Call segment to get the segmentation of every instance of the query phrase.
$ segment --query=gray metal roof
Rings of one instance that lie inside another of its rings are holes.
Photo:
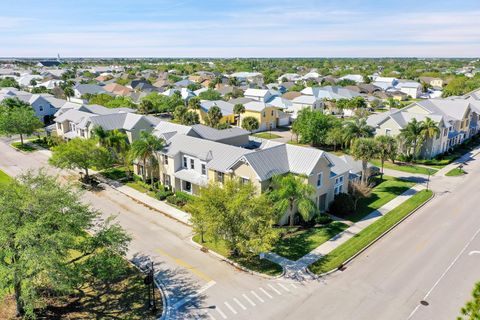
[[[225,129],[220,130],[204,125],[200,124],[196,124],[191,126],[191,127],[201,138],[214,141],[218,141],[227,139],[235,137],[249,135],[249,131],[236,127]]]

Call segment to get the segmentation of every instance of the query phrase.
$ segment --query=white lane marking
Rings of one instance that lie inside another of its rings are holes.
[[[237,314],[237,312],[228,302],[224,302],[224,303],[227,307],[233,314]]]
[[[290,291],[287,287],[280,283],[277,284],[285,290],[285,291],[290,292]]]
[[[271,299],[273,299],[273,298],[267,291],[262,288],[259,288],[259,290],[263,292],[265,295]]]
[[[205,291],[211,287],[216,284],[216,282],[212,280],[205,285],[196,292],[192,294],[187,295],[187,296],[176,303],[172,306],[174,308],[172,309],[177,309],[194,298],[194,297],[198,296]]]
[[[254,295],[260,302],[264,303],[264,301],[257,293],[252,290],[251,292],[253,296]]]
[[[217,319],[212,315],[213,314],[207,313],[207,314],[209,315],[210,319],[215,320]]]
[[[227,319],[227,317],[222,311],[220,307],[216,306],[215,310],[218,312],[223,319]]]
[[[246,294],[242,294],[242,295],[246,301],[247,300],[252,306],[256,306],[256,305]]]
[[[433,291],[436,287],[449,271],[455,264],[471,243],[477,236],[480,232],[480,228],[479,228],[470,239],[455,258],[434,284],[424,297],[423,300],[427,300],[428,297]],[[417,305],[417,306],[411,313],[407,319],[411,319],[416,312],[420,306],[421,305]]]
[[[297,288],[298,287],[294,284],[292,283],[290,284],[293,288]]]
[[[476,254],[480,254],[480,251],[470,251],[468,255],[470,256]]]
[[[236,298],[233,298],[234,301],[244,310],[248,309]]]
[[[268,284],[269,287],[279,295],[282,295],[282,293],[277,289],[270,284]]]

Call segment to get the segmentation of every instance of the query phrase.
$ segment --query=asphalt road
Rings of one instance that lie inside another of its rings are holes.
[[[468,174],[462,177],[432,177],[431,187],[438,194],[435,198],[392,232],[366,251],[343,271],[322,279],[308,282],[297,282],[281,279],[267,279],[242,272],[210,255],[203,253],[190,243],[191,230],[186,226],[136,203],[117,191],[109,188],[101,192],[84,194],[84,199],[102,213],[103,218],[114,214],[118,221],[133,237],[129,252],[129,258],[141,261],[149,257],[155,261],[158,279],[163,282],[169,295],[171,319],[205,318],[212,319],[455,319],[460,308],[468,298],[475,282],[480,280],[480,243],[480,213],[477,207],[480,191],[477,186],[480,176],[480,161],[474,160],[465,168]],[[48,158],[48,152],[40,151],[26,155],[14,150],[2,141],[0,145],[0,169],[11,175],[16,175],[26,169],[36,169],[45,165]],[[48,172],[66,174],[50,167]]]

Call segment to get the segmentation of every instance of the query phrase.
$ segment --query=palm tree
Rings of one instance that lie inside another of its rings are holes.
[[[92,131],[92,137],[96,138],[101,146],[104,147],[107,145],[107,141],[109,134],[109,133],[100,126],[95,126]]]
[[[391,97],[387,100],[387,103],[390,111],[392,108],[396,108],[398,105],[398,101]]]
[[[344,137],[346,142],[351,145],[351,144],[354,139],[363,138],[373,137],[374,133],[374,128],[367,124],[366,118],[355,118],[354,121],[347,122],[345,126]]]
[[[128,142],[128,138],[126,134],[117,129],[108,132],[107,137],[105,142],[106,146],[110,148],[115,154],[117,156],[124,150],[127,148]]]
[[[368,167],[368,161],[372,160],[378,156],[378,146],[376,141],[372,138],[360,138],[354,140],[352,146],[352,151],[351,149],[352,154],[356,160],[362,160],[362,183],[366,185],[368,181],[367,171]]]
[[[396,139],[390,136],[382,135],[381,136],[377,136],[375,139],[377,143],[378,149],[378,155],[380,159],[381,163],[381,175],[383,179],[384,167],[384,162],[388,159],[395,159],[397,152],[398,147]]]
[[[317,212],[317,209],[314,202],[311,198],[315,192],[315,190],[313,186],[305,182],[306,176],[298,176],[291,174],[286,175],[280,175],[272,177],[272,190],[270,194],[275,203],[275,207],[279,213],[283,215],[287,210],[289,213],[289,222],[290,226],[294,226],[295,208],[296,204],[298,212],[305,221],[310,221]]]
[[[399,136],[402,141],[402,143],[407,149],[407,153],[408,155],[413,148],[413,159],[415,159],[418,152],[418,149],[421,144],[423,137],[422,133],[424,128],[423,122],[419,122],[414,117],[406,126],[406,127],[400,130],[400,134]]]
[[[207,125],[208,125],[215,128],[220,124],[220,120],[222,119],[223,115],[220,108],[218,106],[214,105],[208,110],[207,115]]]
[[[236,121],[237,127],[240,123],[240,115],[246,112],[245,107],[243,104],[235,104],[233,110],[233,111],[236,116]]]
[[[334,146],[334,151],[336,151],[337,147],[337,145],[341,145],[344,140],[344,136],[343,132],[344,132],[343,128],[340,126],[335,126],[334,128],[330,129],[327,133],[326,139],[326,143]]]
[[[70,101],[70,97],[74,96],[74,89],[73,91],[72,87],[68,86],[63,89],[65,95],[68,101]]]
[[[139,112],[146,115],[147,114],[153,111],[154,107],[152,101],[145,99],[143,99],[137,107]]]
[[[201,107],[201,103],[200,98],[196,97],[192,97],[188,102],[188,107],[193,110],[195,111],[200,109]]]
[[[253,131],[258,129],[259,127],[259,122],[257,118],[250,116],[244,118],[241,125],[243,129],[244,129],[250,132],[254,132]]]
[[[440,133],[440,129],[438,127],[438,123],[434,121],[431,118],[427,117],[423,120],[423,127],[421,132],[422,138],[422,140],[428,142],[435,137]],[[430,146],[431,148],[431,143]]]
[[[140,138],[132,143],[130,151],[132,158],[137,159],[141,159],[143,167],[142,174],[142,178],[145,183],[146,181],[146,172],[147,160],[149,163],[152,167],[157,162],[156,153],[162,150],[164,146],[164,140],[155,136],[150,133],[145,132],[141,132]],[[151,172],[151,186],[153,190],[153,172]]]

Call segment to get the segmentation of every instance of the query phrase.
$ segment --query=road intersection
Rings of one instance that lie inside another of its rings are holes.
[[[474,283],[480,279],[480,247],[478,202],[480,191],[476,183],[480,178],[480,161],[473,160],[464,168],[468,174],[460,177],[432,177],[430,184],[437,196],[393,231],[349,264],[346,270],[317,280],[299,281],[282,278],[272,279],[246,273],[211,255],[204,253],[191,243],[191,229],[187,226],[147,208],[108,186],[102,192],[85,192],[83,199],[100,212],[104,218],[114,214],[119,222],[133,237],[129,250],[129,258],[139,263],[150,258],[156,263],[157,279],[161,281],[168,296],[168,311],[171,319],[390,319],[453,319],[468,297]],[[0,145],[0,169],[11,175],[17,175],[27,169],[36,169],[46,166],[49,152],[39,151],[29,154],[24,154],[14,150],[2,141]],[[48,166],[48,172],[66,174]]]

